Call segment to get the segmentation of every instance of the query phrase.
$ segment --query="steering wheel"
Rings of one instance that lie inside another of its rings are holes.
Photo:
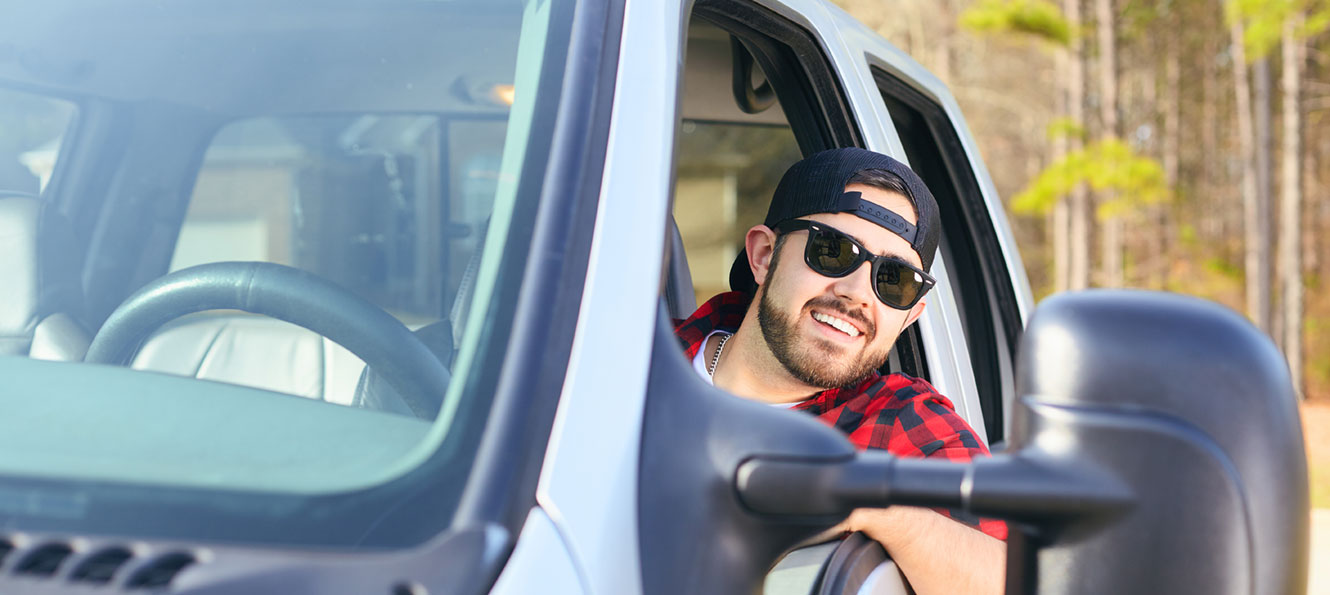
[[[302,270],[265,262],[220,262],[194,266],[157,278],[126,299],[107,319],[91,342],[85,362],[128,366],[150,335],[167,322],[188,314],[215,309],[233,309],[273,317],[311,330],[345,347],[383,377],[419,418],[432,419],[437,415],[451,376],[435,355],[406,326],[380,308],[329,281]]]

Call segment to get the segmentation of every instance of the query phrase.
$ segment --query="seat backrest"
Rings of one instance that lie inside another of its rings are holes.
[[[225,313],[203,313],[182,318],[162,328],[146,341],[131,364],[132,368],[242,385],[346,405],[352,404],[356,382],[365,366],[361,360],[343,347],[316,333],[287,322],[257,315]],[[283,366],[272,366],[273,361],[283,362]]]
[[[696,310],[696,298],[682,237],[671,212],[669,217],[668,246],[669,250],[664,291],[664,297],[671,319],[685,319]]]
[[[402,397],[379,371],[371,368],[365,368],[360,376],[352,406],[380,411],[384,411],[428,419],[432,419],[432,413],[420,411],[421,407],[413,407],[411,401]],[[451,370],[454,356],[454,334],[452,325],[448,319],[443,319],[413,331],[425,346],[438,358],[441,365]],[[438,395],[439,400],[444,396]]]
[[[35,195],[7,192],[0,195],[0,278],[0,355],[20,355],[57,360],[81,360],[90,341],[90,336],[76,320],[83,304],[77,250],[71,225],[53,206]]]
[[[133,360],[132,368],[247,386],[339,404],[416,416],[385,379],[365,366],[363,361],[344,347],[314,332],[283,321],[259,315],[209,312],[186,316],[163,327],[146,341]],[[448,320],[443,319],[413,331],[446,368],[452,364],[453,334]],[[282,366],[272,366],[273,361],[283,362]]]

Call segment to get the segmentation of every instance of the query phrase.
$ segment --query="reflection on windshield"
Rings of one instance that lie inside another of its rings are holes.
[[[271,1],[119,2],[58,0],[0,5],[0,217],[0,282],[20,297],[0,304],[0,368],[8,379],[0,430],[0,482],[35,480],[111,486],[153,485],[181,506],[210,491],[234,494],[231,515],[255,501],[253,539],[301,542],[300,524],[316,522],[291,505],[285,530],[271,525],[274,498],[345,497],[370,526],[383,503],[365,495],[389,489],[427,460],[454,457],[428,481],[449,481],[439,505],[455,500],[470,462],[468,448],[446,447],[463,424],[481,424],[485,407],[459,408],[471,369],[498,366],[475,355],[493,293],[501,289],[498,268],[508,242],[510,214],[521,202],[516,185],[531,155],[530,127],[538,104],[557,101],[555,89],[537,88],[543,71],[564,49],[548,45],[551,22],[567,23],[568,9],[558,2]],[[150,507],[159,490],[117,502]],[[206,512],[195,509],[192,530],[210,527]],[[350,522],[346,543],[361,539]],[[10,525],[41,522],[18,515]]]
[[[38,194],[48,184],[55,167],[63,135],[73,120],[75,109],[72,103],[45,96],[0,88],[0,195],[13,194]]]

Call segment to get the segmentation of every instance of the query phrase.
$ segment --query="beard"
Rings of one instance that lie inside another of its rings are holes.
[[[891,346],[878,352],[869,351],[868,346],[876,335],[874,326],[861,314],[847,307],[843,301],[832,296],[820,296],[810,300],[797,312],[790,312],[778,305],[769,290],[776,278],[778,258],[774,258],[767,276],[767,286],[762,288],[758,306],[758,322],[769,349],[780,364],[797,380],[810,386],[826,389],[851,387],[857,385],[886,362]],[[844,353],[845,348],[823,338],[801,337],[798,326],[800,321],[814,306],[837,314],[844,319],[857,321],[864,331],[865,346],[856,353]]]

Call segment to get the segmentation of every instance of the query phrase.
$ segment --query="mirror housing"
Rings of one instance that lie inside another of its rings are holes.
[[[1215,304],[1182,296],[1142,291],[1090,291],[1046,299],[1031,320],[1020,349],[1011,445],[1005,453],[964,465],[862,452],[850,461],[803,460],[786,456],[753,456],[741,463],[734,479],[741,502],[753,513],[779,519],[844,514],[858,507],[897,504],[958,508],[977,515],[1010,519],[1007,593],[1302,593],[1306,588],[1309,504],[1307,470],[1296,399],[1284,359],[1267,338],[1236,313]]]
[[[1115,475],[1133,494],[1132,508],[1107,525],[1074,524],[1013,533],[1012,550],[1031,550],[1024,569],[1009,580],[1008,592],[1083,593],[1173,592],[1178,593],[1304,593],[1308,559],[1309,494],[1306,461],[1296,396],[1286,362],[1269,339],[1235,312],[1201,299],[1144,291],[1094,291],[1056,296],[1045,301],[1029,323],[1017,364],[1017,394],[1011,451],[1015,455],[1059,458]]]

